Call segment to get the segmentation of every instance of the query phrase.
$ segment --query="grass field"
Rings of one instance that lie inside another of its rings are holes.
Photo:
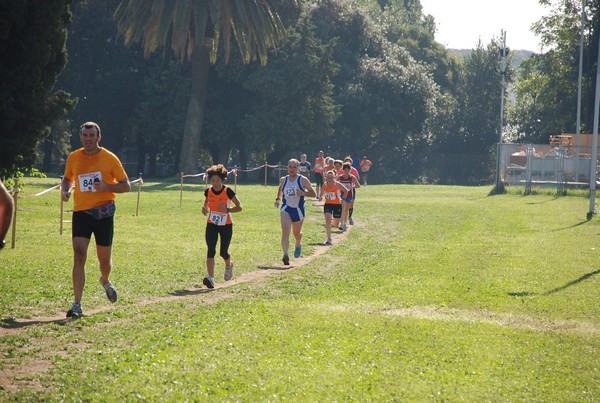
[[[516,192],[489,197],[490,187],[372,185],[359,189],[353,228],[345,234],[335,234],[333,247],[322,246],[325,236],[321,207],[309,201],[304,229],[303,256],[288,268],[281,266],[279,215],[272,204],[277,188],[239,184],[236,189],[245,211],[234,215],[234,235],[231,251],[236,267],[234,281],[223,282],[223,263],[217,259],[215,291],[202,288],[201,281],[205,273],[204,217],[200,213],[203,185],[186,183],[180,208],[178,183],[144,183],[139,213],[136,217],[136,185],[130,194],[118,195],[112,280],[119,292],[119,302],[110,305],[100,287],[94,249],[90,247],[83,305],[85,317],[71,322],[63,318],[72,301],[70,223],[59,236],[59,192],[19,199],[16,248],[0,251],[0,401],[523,401],[600,401],[600,283],[598,218],[586,221],[589,199],[581,196],[556,197],[551,194],[521,195]],[[28,179],[24,192],[32,194],[57,184],[59,179]]]

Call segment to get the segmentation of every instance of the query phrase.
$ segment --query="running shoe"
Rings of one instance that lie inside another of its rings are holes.
[[[333,245],[332,238],[328,237],[325,243],[327,245]]]
[[[104,287],[106,294],[106,295],[110,302],[114,302],[113,303],[117,301],[118,295],[116,290],[110,282],[106,283],[108,284],[104,284],[102,283],[102,279],[100,276],[100,280],[99,278],[100,284]]]
[[[289,257],[288,255],[284,255],[282,259],[284,265],[288,265],[290,264],[289,261]]]
[[[214,288],[214,279],[208,276],[203,279],[203,283],[207,288],[212,289]]]
[[[352,217],[349,217],[349,225],[354,225],[354,223]]]
[[[347,228],[346,224],[342,224],[340,228],[344,233],[347,229]]]
[[[224,276],[224,280],[227,281],[231,280],[231,279],[233,276],[233,262],[231,262],[229,267],[226,267],[225,269]]]
[[[83,316],[81,304],[79,303],[73,303],[71,309],[68,310],[65,317],[69,318],[71,317],[75,319],[79,318]]]
[[[301,245],[297,246],[296,245],[294,252],[294,256],[295,258],[299,258],[301,254]]]

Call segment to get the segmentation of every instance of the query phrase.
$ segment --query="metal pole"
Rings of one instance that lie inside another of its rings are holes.
[[[595,95],[594,116],[592,140],[592,150],[590,174],[590,206],[587,215],[588,220],[592,218],[595,213],[595,204],[596,182],[597,157],[598,137],[598,123],[600,111],[600,40],[598,46],[597,67]]]
[[[577,182],[579,181],[579,158],[580,136],[581,114],[581,103],[582,81],[582,70],[583,54],[584,36],[585,14],[585,1],[587,0],[582,0],[581,20],[580,35],[579,58],[578,83],[577,108],[576,137],[576,144],[575,167],[575,176],[574,181]]]
[[[497,149],[497,163],[496,186],[496,192],[499,193],[502,191],[501,178],[500,172],[501,168],[501,158],[503,126],[503,116],[504,102],[505,84],[506,62],[506,33],[503,29],[501,33],[503,40],[502,50],[501,57],[501,83],[500,106],[500,114],[499,137]]]

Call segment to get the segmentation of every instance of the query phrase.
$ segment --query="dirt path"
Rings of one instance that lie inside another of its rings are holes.
[[[230,281],[217,283],[214,289],[192,287],[166,296],[143,299],[136,302],[137,305],[144,306],[176,300],[186,297],[202,296],[208,302],[213,303],[227,298],[231,298],[231,294],[219,293],[218,290],[235,286],[239,284],[252,282],[262,285],[267,278],[294,270],[311,262],[328,251],[332,246],[321,244],[323,245],[315,245],[313,253],[291,261],[289,266],[284,266],[283,264],[260,268],[257,270],[237,275]],[[55,323],[63,324],[73,320],[65,318],[62,312],[56,316],[46,317],[36,317],[28,319],[15,319],[8,322],[4,322],[0,328],[0,337],[11,335],[21,334],[27,327],[46,324]],[[122,309],[113,305],[106,305],[95,309],[86,309],[85,315],[90,316],[101,313],[109,312],[115,309]],[[346,238],[352,227],[349,227],[348,231],[339,233],[336,231],[332,233],[332,238],[335,246]]]

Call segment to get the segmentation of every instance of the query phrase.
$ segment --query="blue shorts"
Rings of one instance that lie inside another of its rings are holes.
[[[293,223],[294,222],[298,222],[303,220],[305,215],[305,212],[303,208],[293,208],[289,206],[286,205],[281,208],[281,211],[287,213],[290,217]]]
[[[348,197],[346,198],[342,198],[343,201],[349,204],[351,204],[353,201],[353,197]]]
[[[317,186],[322,186],[323,184],[323,174],[321,173],[315,173],[315,179]]]

